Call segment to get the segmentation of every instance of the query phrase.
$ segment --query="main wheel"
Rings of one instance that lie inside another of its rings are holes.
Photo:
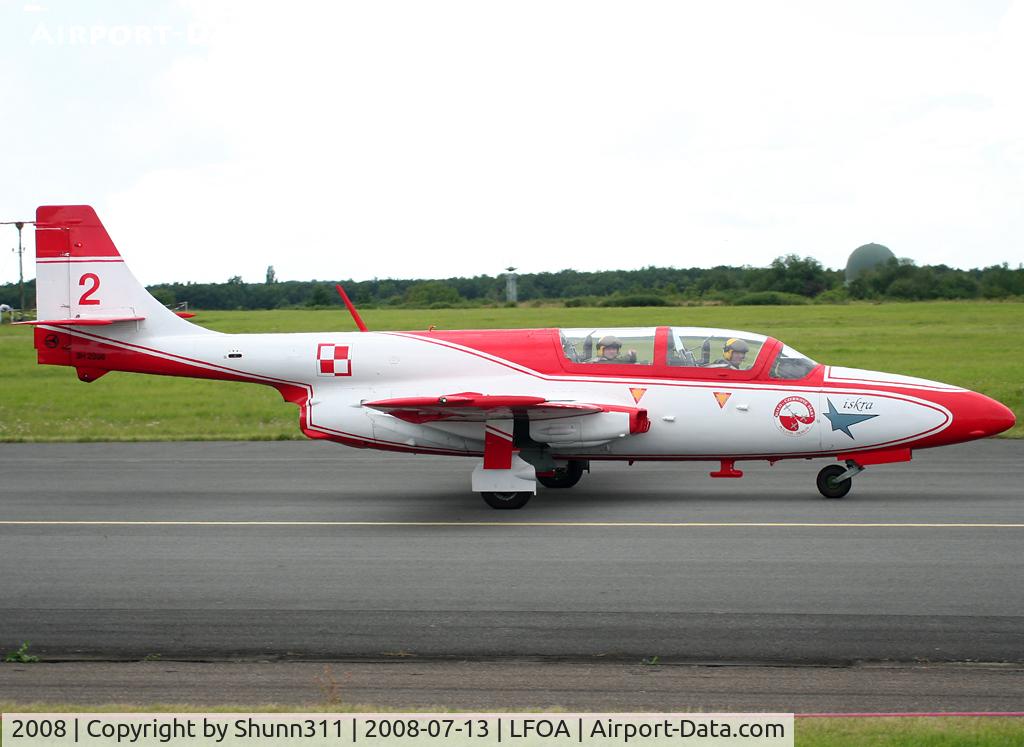
[[[556,469],[554,475],[550,476],[536,476],[539,483],[548,488],[569,488],[578,483],[582,476],[584,470],[582,461],[577,460],[570,460],[565,467]]]
[[[481,495],[484,501],[491,507],[495,509],[519,509],[526,505],[526,504],[532,496],[532,492],[524,491],[521,492],[509,491],[507,492],[482,492]]]
[[[825,467],[818,473],[817,480],[817,487],[819,491],[825,498],[834,499],[842,498],[849,493],[852,486],[852,479],[848,478],[840,481],[835,480],[837,477],[847,471],[846,467],[839,465],[830,465]]]

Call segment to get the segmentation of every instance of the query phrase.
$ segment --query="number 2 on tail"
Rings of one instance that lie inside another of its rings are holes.
[[[78,305],[100,305],[100,300],[90,297],[100,288],[100,279],[95,273],[86,273],[80,277],[78,282],[79,286],[86,286],[87,282],[91,282],[91,287],[84,291],[79,300]]]

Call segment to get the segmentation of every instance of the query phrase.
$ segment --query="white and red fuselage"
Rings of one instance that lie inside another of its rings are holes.
[[[532,493],[534,475],[549,475],[568,464],[596,460],[720,460],[715,476],[736,477],[735,460],[831,457],[858,466],[909,460],[913,450],[992,436],[1015,423],[1012,411],[986,396],[954,386],[906,376],[816,364],[772,338],[740,332],[664,326],[637,330],[596,329],[591,331],[550,329],[262,334],[222,334],[198,327],[163,307],[134,279],[91,208],[83,206],[40,207],[37,216],[37,320],[34,338],[40,363],[74,366],[83,380],[92,381],[110,370],[252,382],[273,386],[299,407],[302,433],[356,447],[483,458],[474,475],[474,489],[484,493]],[[616,334],[643,349],[636,363],[590,357],[594,338]],[[746,339],[751,350],[742,368],[713,363],[705,352],[720,353],[721,339]],[[687,347],[703,338],[704,360]],[[785,366],[795,355],[801,366]]]

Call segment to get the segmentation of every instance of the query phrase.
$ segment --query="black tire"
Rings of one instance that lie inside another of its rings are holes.
[[[836,478],[843,473],[847,471],[847,468],[841,465],[830,465],[825,467],[818,473],[817,480],[817,487],[822,496],[831,499],[838,499],[842,498],[848,494],[852,486],[852,478],[848,478],[837,482]]]
[[[550,488],[570,488],[577,484],[581,478],[584,472],[583,463],[577,460],[570,460],[564,468],[556,469],[554,476],[537,476],[538,482],[545,487]]]
[[[532,493],[527,491],[518,492],[510,491],[502,492],[481,492],[482,499],[492,508],[497,509],[519,509],[525,506],[532,496]]]

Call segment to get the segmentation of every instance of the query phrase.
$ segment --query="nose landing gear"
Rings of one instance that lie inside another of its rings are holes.
[[[824,467],[817,476],[817,487],[822,496],[831,499],[840,499],[848,494],[852,486],[852,478],[864,470],[864,468],[852,460],[847,460],[845,467],[837,464]]]

